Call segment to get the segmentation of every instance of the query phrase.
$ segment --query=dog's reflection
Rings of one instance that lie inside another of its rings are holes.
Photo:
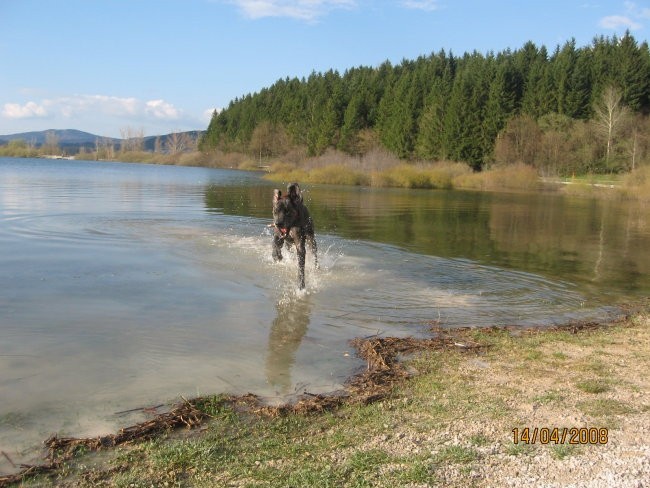
[[[291,369],[295,361],[295,356],[310,323],[311,303],[307,297],[283,300],[276,305],[277,313],[272,325],[269,337],[268,352],[266,363],[266,374],[268,383],[277,388],[278,393],[285,394],[289,392],[291,385]]]

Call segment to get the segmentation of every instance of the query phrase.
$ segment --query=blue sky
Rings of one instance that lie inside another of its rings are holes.
[[[388,59],[394,63],[444,49],[458,55],[475,50],[482,52],[520,48],[528,39],[551,50],[574,37],[579,47],[586,45],[597,35],[622,35],[628,28],[639,42],[647,40],[650,29],[650,1],[594,0],[251,0],[0,0],[0,135],[35,130],[72,128],[117,138],[124,129],[142,130],[147,137],[177,130],[205,129],[212,111],[226,106],[233,98],[258,91],[283,77],[306,76],[313,71],[340,70],[360,65],[375,66]]]

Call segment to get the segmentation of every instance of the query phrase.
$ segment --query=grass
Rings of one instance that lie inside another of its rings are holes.
[[[522,163],[485,169],[479,173],[472,172],[467,164],[447,161],[406,163],[385,152],[375,151],[361,157],[354,157],[335,151],[328,151],[324,155],[291,163],[277,161],[271,165],[267,178],[276,181],[300,181],[309,183],[421,189],[459,189],[489,191],[533,191],[551,188],[543,184],[536,169],[531,166]],[[621,198],[650,201],[650,167],[643,166],[626,175],[580,175],[564,179],[571,184],[553,186],[568,195],[584,197]]]
[[[650,202],[650,166],[643,166],[624,176],[620,190],[622,195],[627,198],[634,199],[645,202]]]
[[[453,188],[460,188],[478,190],[535,190],[541,188],[541,185],[537,171],[531,166],[522,163],[503,167],[499,167],[477,173],[471,173],[457,176],[453,181]]]
[[[295,181],[324,184],[421,189],[453,189],[453,179],[456,175],[470,172],[468,167],[459,163],[411,164],[400,163],[385,169],[368,171],[362,169],[361,165],[348,162],[337,162],[314,168],[302,166],[298,167],[287,163],[277,163],[271,166],[270,171],[266,178],[276,181]]]
[[[584,380],[576,383],[576,388],[584,392],[593,394],[597,394],[605,392],[609,390],[609,386],[605,382],[601,380]]]
[[[257,171],[268,170],[267,179],[284,182],[298,181],[303,183],[420,189],[457,189],[491,191],[529,191],[559,189],[564,193],[572,196],[638,200],[643,203],[650,202],[650,166],[642,166],[625,175],[576,175],[570,178],[554,179],[557,183],[553,185],[543,184],[535,167],[521,163],[484,169],[475,174],[466,163],[446,161],[431,161],[405,162],[383,149],[376,148],[361,156],[353,156],[331,149],[319,156],[308,158],[304,150],[298,149],[293,150],[283,156],[262,160],[243,153],[215,151],[209,152],[191,151],[168,154],[143,151],[117,151],[111,158],[116,161],[171,165],[223,168]],[[29,157],[39,157],[40,151],[29,147],[13,148],[0,146],[0,156]],[[95,153],[79,154],[78,159],[95,159]],[[570,183],[563,185],[559,181]]]
[[[511,443],[506,447],[506,453],[511,456],[526,456],[531,455],[535,452],[535,448],[533,444],[519,443],[517,444]]]
[[[551,454],[553,458],[559,460],[563,460],[571,456],[577,455],[580,451],[580,447],[576,445],[564,444],[558,444],[550,446]]]
[[[483,434],[475,434],[471,436],[470,435],[469,441],[472,445],[478,447],[482,447],[487,445],[490,443],[490,439]]]
[[[619,428],[627,415],[644,415],[649,406],[633,402],[640,396],[620,397],[622,393],[640,388],[628,374],[610,366],[617,361],[617,344],[630,344],[627,353],[637,353],[639,372],[650,365],[648,318],[619,327],[575,333],[552,331],[515,337],[502,330],[475,330],[467,332],[464,341],[484,344],[479,357],[488,367],[476,368],[474,354],[454,349],[419,353],[408,361],[419,375],[395,386],[390,396],[366,405],[348,405],[326,413],[305,415],[289,414],[262,418],[233,405],[223,396],[205,397],[198,407],[213,418],[201,430],[176,432],[152,440],[107,451],[95,465],[86,455],[74,459],[53,478],[40,478],[26,482],[25,486],[49,486],[65,481],[75,486],[147,487],[152,486],[280,486],[385,487],[442,485],[465,486],[487,481],[474,479],[477,472],[489,473],[507,468],[509,456],[527,456],[532,461],[547,448],[555,461],[590,453],[591,446],[516,444],[512,442],[512,427],[553,426],[553,415],[564,418],[584,418],[587,426]],[[551,417],[531,419],[531,403]],[[566,351],[560,358],[551,351]],[[618,397],[611,397],[614,384]],[[583,378],[584,373],[596,376]]]
[[[529,166],[521,164],[473,173],[469,167],[461,163],[444,162],[430,163],[405,163],[397,160],[386,167],[385,163],[380,169],[368,169],[369,165],[354,159],[341,159],[340,155],[333,156],[331,162],[320,158],[317,167],[311,167],[308,162],[299,166],[286,163],[277,163],[271,166],[267,178],[276,181],[298,181],[310,183],[418,189],[460,189],[483,190],[533,190],[541,188],[536,170]]]
[[[559,402],[563,400],[564,396],[557,390],[550,390],[552,391],[547,391],[540,395],[534,397],[533,402],[544,405],[547,404]]]
[[[453,179],[460,175],[470,173],[467,166],[456,163],[447,163],[442,162],[434,164],[400,164],[394,167],[380,171],[372,172],[372,186],[381,187],[394,187],[418,189],[449,189],[453,188]]]
[[[585,414],[594,417],[605,417],[613,415],[623,415],[632,413],[636,410],[628,404],[614,399],[608,399],[586,400],[578,404],[579,409]]]
[[[592,184],[619,184],[623,181],[623,176],[618,174],[585,174],[583,175],[574,175],[570,177],[562,178],[562,181],[573,183]]]
[[[650,166],[641,166],[628,173],[619,175],[580,175],[564,179],[569,184],[563,185],[562,192],[568,195],[593,198],[594,197],[610,199],[619,199],[636,200],[642,203],[646,203],[650,202]]]
[[[188,151],[170,154],[141,151],[117,151],[111,158],[116,161],[219,168],[228,168],[258,171],[263,168],[269,171],[267,178],[276,181],[295,181],[324,184],[422,189],[459,189],[497,191],[530,191],[551,188],[542,183],[536,169],[523,163],[487,168],[475,174],[467,164],[461,162],[433,161],[405,162],[383,149],[376,148],[361,156],[353,156],[331,149],[319,156],[308,158],[304,149],[296,148],[283,156],[262,160],[243,153],[215,151],[208,152]],[[611,174],[585,174],[554,180],[572,184],[558,185],[563,193],[576,196],[632,199],[642,202],[650,202],[650,166],[645,165],[623,175]],[[42,151],[24,146],[0,146],[0,156],[27,157],[38,157]],[[95,153],[78,154],[78,159],[95,159]],[[613,190],[604,190],[603,186],[612,186]]]
[[[478,454],[476,450],[470,447],[455,445],[447,446],[442,448],[435,457],[435,463],[440,464],[452,463],[453,464],[465,464],[473,462],[478,458]]]

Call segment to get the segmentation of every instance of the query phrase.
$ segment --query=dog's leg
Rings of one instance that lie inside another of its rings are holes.
[[[313,232],[309,234],[308,235],[308,240],[310,248],[314,256],[314,264],[316,269],[319,269],[318,256],[317,245],[315,237],[313,233]]]
[[[316,269],[319,269],[318,257],[317,244],[315,238],[314,228],[313,224],[313,220],[310,216],[307,221],[306,232],[307,240],[309,243],[310,248],[314,256],[314,264]]]
[[[298,260],[298,275],[299,289],[301,290],[305,288],[305,258],[306,252],[305,245],[306,237],[304,231],[298,228],[293,228],[291,232],[292,232],[296,249]]]
[[[283,259],[281,249],[283,244],[283,240],[284,240],[277,229],[274,230],[272,245],[272,256],[274,261],[280,261]]]

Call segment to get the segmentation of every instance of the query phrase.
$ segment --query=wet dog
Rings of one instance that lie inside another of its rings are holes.
[[[288,186],[287,195],[283,196],[281,190],[275,189],[273,197],[273,231],[272,254],[274,261],[282,260],[282,248],[284,244],[289,249],[293,244],[297,250],[299,272],[298,279],[300,289],[305,289],[305,273],[306,241],[308,242],[313,253],[316,267],[318,267],[317,246],[314,234],[313,221],[307,208],[304,204],[300,189],[296,182]]]

